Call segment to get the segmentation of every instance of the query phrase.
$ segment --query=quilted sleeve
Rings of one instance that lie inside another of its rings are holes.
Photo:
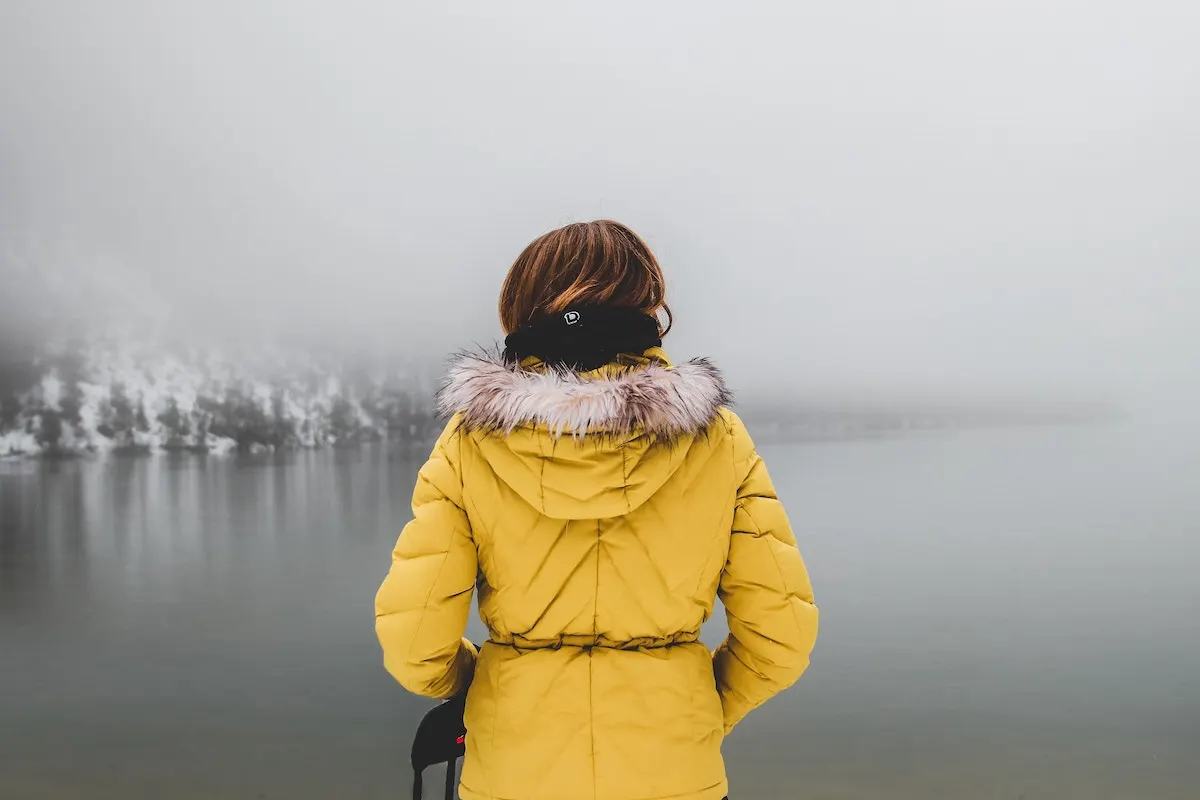
[[[776,494],[764,463],[741,422],[733,417],[732,431],[738,474],[744,476],[737,492],[729,550],[718,591],[726,611],[730,633],[714,655],[714,671],[723,709],[725,732],[729,733],[746,714],[795,682],[807,668],[818,630],[818,613],[808,575],[784,509]]]
[[[477,570],[477,554],[463,503],[456,421],[452,420],[437,442],[430,457],[418,474],[412,504],[414,517],[402,531],[393,552],[390,570],[375,598],[376,630],[383,652],[385,668],[408,690],[419,695],[437,698],[450,698],[471,682],[477,651],[464,637]]]

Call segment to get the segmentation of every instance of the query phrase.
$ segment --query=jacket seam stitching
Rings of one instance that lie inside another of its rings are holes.
[[[794,605],[790,600],[797,595],[789,586],[780,564],[778,556],[775,552],[769,540],[766,544],[771,555],[773,564],[775,565],[780,578],[783,596],[788,600],[788,604],[796,631],[799,637],[803,638],[804,630]],[[769,539],[775,539],[772,533],[763,530],[748,508],[743,507],[751,522],[759,533]]]
[[[412,665],[412,654],[416,643],[420,636],[421,630],[426,621],[429,608],[429,601],[443,571],[449,556],[449,551],[447,550],[443,557],[439,570],[432,583],[428,594],[421,608],[421,615],[415,630],[405,657],[406,664]],[[428,686],[422,688],[428,689]]]
[[[631,507],[628,494],[628,477],[627,454],[627,445],[623,444],[619,448],[622,459],[622,491],[626,506],[626,514],[631,512]]]
[[[597,768],[595,750],[595,715],[594,692],[594,657],[592,648],[586,648],[588,660],[588,673],[589,729],[589,738],[592,772],[592,784],[594,797],[597,781]],[[596,524],[596,548],[595,589],[593,615],[593,640],[598,636],[598,615],[599,605],[601,538],[602,533],[601,522],[598,518]]]
[[[448,562],[453,544],[453,537],[459,532],[452,529],[450,540],[442,558],[438,571],[430,585],[427,595],[421,607],[421,615],[408,648],[405,658],[406,663],[412,664],[412,653],[416,643],[419,639],[420,633],[427,619],[430,601]],[[438,494],[457,508],[462,513],[466,513],[442,493],[439,489]],[[447,455],[442,446],[439,450],[441,450],[441,457],[445,459]],[[452,672],[457,664],[457,652],[454,663],[451,667]],[[460,641],[458,647],[462,646]]]

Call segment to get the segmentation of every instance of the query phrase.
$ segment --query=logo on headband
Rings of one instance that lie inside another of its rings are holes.
[[[563,318],[567,325],[573,325],[579,322],[581,318],[580,312],[573,310],[564,313]]]

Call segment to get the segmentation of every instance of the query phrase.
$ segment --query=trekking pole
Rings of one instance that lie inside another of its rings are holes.
[[[446,763],[445,800],[455,800],[456,790],[456,777],[458,758]]]
[[[458,759],[464,755],[466,730],[463,722],[466,694],[465,690],[458,695],[430,710],[419,723],[412,747],[411,760],[414,773],[413,790],[413,800],[422,800],[424,769],[435,764],[446,763],[445,800],[455,800]]]

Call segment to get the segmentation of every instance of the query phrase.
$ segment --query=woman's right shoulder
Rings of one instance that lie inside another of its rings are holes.
[[[723,406],[719,410],[713,424],[713,429],[716,434],[727,438],[731,447],[735,463],[742,463],[747,462],[753,458],[756,452],[755,444],[746,426],[736,412],[727,406]]]

